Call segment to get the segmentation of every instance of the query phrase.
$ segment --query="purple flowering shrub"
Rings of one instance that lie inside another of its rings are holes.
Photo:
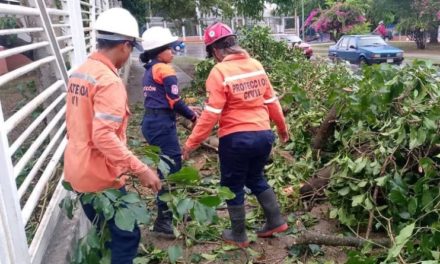
[[[317,31],[333,33],[331,35],[335,42],[341,35],[351,31],[355,25],[361,24],[365,23],[366,19],[361,9],[354,5],[347,3],[343,3],[339,2],[334,4],[331,8],[324,10],[320,9],[316,9],[312,10],[310,14],[307,18],[305,22],[306,27],[311,27]]]

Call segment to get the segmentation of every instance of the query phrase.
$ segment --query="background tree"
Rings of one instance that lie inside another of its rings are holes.
[[[331,8],[323,10],[318,8],[318,9],[313,10],[305,22],[305,26],[310,26],[317,31],[326,32],[330,33],[332,40],[336,41],[344,34],[352,30],[355,25],[363,24],[366,20],[363,14],[362,9],[354,4],[350,3],[339,3],[334,4]]]
[[[141,28],[146,23],[146,19],[149,14],[149,0],[122,0],[122,6],[128,10],[134,15],[138,22]]]
[[[437,42],[438,33],[438,28],[440,24],[440,20],[437,15],[440,10],[440,1],[436,0],[414,0],[412,1],[400,1],[405,3],[410,8],[406,9],[398,9],[401,13],[399,14],[400,18],[400,21],[398,25],[399,30],[408,32],[415,40],[417,45],[417,48],[421,49],[425,49],[426,45],[426,41],[427,33],[432,33],[431,38],[434,43]]]

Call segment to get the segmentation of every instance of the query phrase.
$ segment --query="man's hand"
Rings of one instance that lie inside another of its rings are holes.
[[[286,143],[289,139],[289,135],[288,131],[278,131],[278,135],[280,139],[280,140],[282,143]]]
[[[201,107],[193,106],[189,106],[189,107],[196,115],[198,117],[200,116],[203,110]]]
[[[184,160],[188,160],[190,155],[193,150],[188,149],[186,146],[184,146],[182,152],[182,159]]]
[[[157,193],[162,187],[161,182],[156,172],[150,169],[149,167],[145,166],[147,168],[141,172],[137,174],[142,186],[149,188],[153,190],[153,192]]]

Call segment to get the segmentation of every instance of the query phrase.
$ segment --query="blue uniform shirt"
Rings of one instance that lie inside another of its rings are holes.
[[[145,98],[144,105],[145,108],[154,109],[170,109],[180,114],[186,118],[191,120],[195,120],[195,114],[184,102],[179,96],[180,92],[178,87],[176,74],[171,65],[159,62],[154,60],[144,66],[146,69],[143,80],[143,89]]]

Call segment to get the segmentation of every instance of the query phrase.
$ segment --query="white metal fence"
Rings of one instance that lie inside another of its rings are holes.
[[[0,264],[15,264],[40,263],[47,248],[60,213],[58,203],[66,194],[61,185],[62,157],[67,141],[65,137],[65,101],[67,78],[74,68],[83,62],[94,47],[95,40],[92,28],[97,15],[104,10],[119,5],[119,1],[109,0],[59,0],[55,1],[41,0],[20,1],[20,4],[0,3],[0,19],[9,18],[22,21],[18,26],[0,29],[0,37],[15,36],[24,34],[31,38],[31,42],[10,47],[0,51],[0,60],[5,60],[12,56],[33,53],[30,62],[0,75]],[[13,100],[4,90],[8,89],[14,91],[15,87],[23,87],[23,82],[30,76],[37,76],[34,84],[36,91],[27,101],[12,111],[1,106]]]

